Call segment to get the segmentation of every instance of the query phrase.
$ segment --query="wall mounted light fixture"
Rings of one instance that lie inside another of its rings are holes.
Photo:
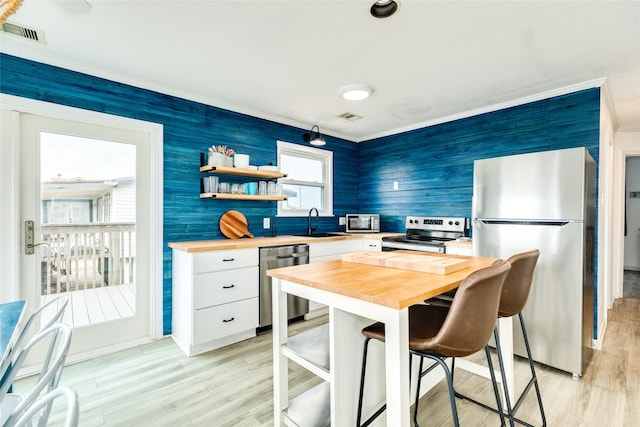
[[[319,128],[316,124],[311,128],[310,133],[307,133],[303,134],[303,139],[305,142],[309,142],[311,145],[320,146],[327,144],[325,140],[320,133]],[[316,129],[315,134],[314,133],[314,129]]]

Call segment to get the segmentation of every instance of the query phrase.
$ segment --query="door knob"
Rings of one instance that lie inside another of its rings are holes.
[[[29,220],[25,221],[25,255],[33,255],[35,252],[35,248],[39,246],[45,246],[50,247],[49,243],[45,242],[34,243],[34,222]]]

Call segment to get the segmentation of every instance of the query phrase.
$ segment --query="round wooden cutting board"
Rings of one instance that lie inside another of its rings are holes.
[[[244,237],[254,237],[254,235],[248,231],[248,222],[245,216],[241,212],[234,210],[229,210],[220,217],[219,226],[222,233],[225,237],[232,239],[236,239]]]

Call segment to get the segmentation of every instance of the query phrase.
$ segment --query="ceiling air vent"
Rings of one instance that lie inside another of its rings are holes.
[[[29,28],[19,25],[8,22],[4,22],[1,27],[1,30],[7,33],[22,37],[36,42],[42,43],[46,43],[44,32],[40,30]]]
[[[363,117],[356,114],[348,112],[347,112],[338,116],[338,117],[351,121],[355,121],[360,119]]]

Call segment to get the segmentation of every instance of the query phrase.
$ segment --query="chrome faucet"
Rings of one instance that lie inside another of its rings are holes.
[[[312,232],[316,230],[318,226],[312,228],[312,213],[314,210],[316,214],[316,218],[319,218],[319,213],[317,208],[314,207],[309,210],[308,217],[308,235],[311,236]]]

